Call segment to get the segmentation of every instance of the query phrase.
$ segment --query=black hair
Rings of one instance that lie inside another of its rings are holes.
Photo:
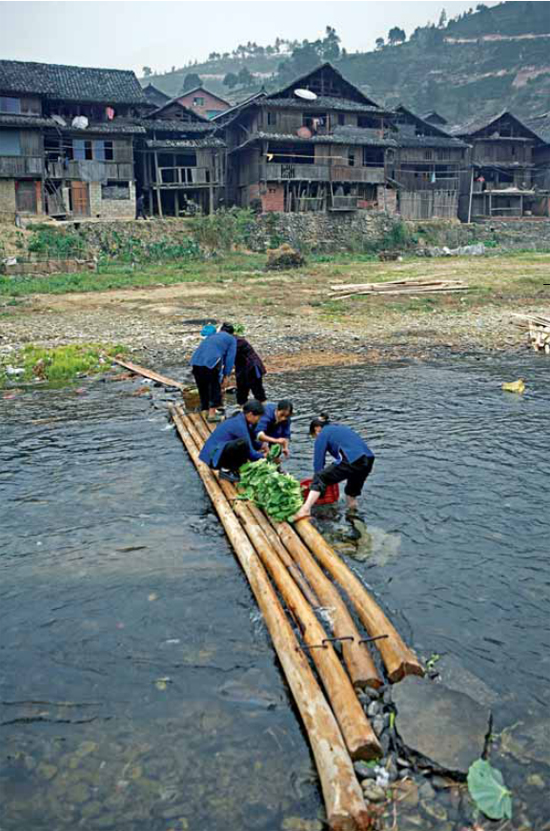
[[[221,325],[220,331],[225,332],[229,334],[234,334],[234,328],[232,324],[225,322]]]
[[[265,409],[262,403],[254,399],[247,402],[243,407],[243,412],[245,415],[249,413],[260,416],[264,414]]]
[[[321,413],[320,416],[315,418],[310,422],[309,431],[310,436],[314,436],[316,427],[323,427],[327,425],[330,421],[329,415],[325,413]]]
[[[287,399],[281,399],[277,404],[277,410],[287,412],[291,415],[293,414],[293,402]]]

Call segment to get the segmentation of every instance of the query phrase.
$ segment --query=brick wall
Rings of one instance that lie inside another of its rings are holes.
[[[135,219],[136,203],[135,183],[130,181],[130,200],[104,199],[102,196],[102,188],[100,183],[94,182],[90,184],[90,212],[91,218],[106,220],[131,219]]]
[[[14,219],[16,210],[15,191],[15,180],[11,179],[0,179],[0,216],[5,218]]]
[[[284,211],[285,192],[284,188],[284,184],[268,184],[261,195],[262,207],[262,212],[280,212]]]
[[[207,112],[214,110],[223,111],[229,108],[231,105],[205,90],[199,89],[190,94],[186,94],[179,97],[178,102],[201,115],[208,118]],[[202,105],[193,104],[194,98],[202,98],[204,102]]]

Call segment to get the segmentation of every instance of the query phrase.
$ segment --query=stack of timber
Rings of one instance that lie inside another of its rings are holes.
[[[528,334],[530,343],[535,351],[543,351],[547,354],[550,354],[550,318],[537,315],[514,314],[513,316],[517,319],[517,324],[522,328],[528,328]]]
[[[414,294],[441,292],[445,293],[467,291],[470,287],[461,281],[443,280],[404,280],[379,283],[347,284],[338,284],[330,287],[331,291],[328,297],[341,299],[357,295],[391,295]]]
[[[372,821],[353,767],[353,760],[379,758],[382,754],[381,747],[357,696],[357,689],[366,685],[376,688],[383,683],[366,643],[372,641],[378,649],[388,677],[393,683],[409,674],[424,675],[422,666],[362,584],[306,519],[296,523],[296,529],[286,523],[275,523],[251,503],[240,500],[234,486],[223,480],[199,459],[200,450],[211,429],[199,414],[186,415],[181,406],[171,408],[172,417],[184,445],[197,469],[252,589],[307,733],[318,771],[330,828],[334,831],[368,831]],[[325,572],[330,575],[347,595],[369,636],[361,636],[338,589]],[[314,610],[322,607],[330,610],[332,633],[325,630]],[[342,662],[333,644],[336,640],[342,645]]]

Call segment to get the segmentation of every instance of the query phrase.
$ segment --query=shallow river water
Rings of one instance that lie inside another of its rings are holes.
[[[146,397],[135,396],[136,382],[92,382],[82,390],[40,390],[0,402],[0,831],[49,831],[74,827],[123,831],[255,831],[278,831],[289,818],[322,819],[322,804],[309,751],[251,594],[194,469],[164,413]],[[293,395],[297,411],[290,471],[303,478],[310,470],[312,447],[304,432],[310,415],[322,409],[364,432],[378,457],[361,506],[372,544],[361,562],[348,559],[378,597],[407,641],[425,658],[433,654],[452,655],[464,670],[482,680],[492,692],[495,734],[524,719],[549,730],[550,684],[550,432],[550,362],[528,355],[513,362],[464,359],[437,366],[417,364],[306,371],[270,378],[269,396]],[[550,751],[544,760],[502,756],[498,762],[515,794],[528,804],[524,820],[542,829],[550,776]],[[524,397],[502,392],[500,383],[522,376],[528,384]],[[329,530],[339,517],[331,507],[320,521]],[[531,786],[526,779],[535,771],[540,779]]]

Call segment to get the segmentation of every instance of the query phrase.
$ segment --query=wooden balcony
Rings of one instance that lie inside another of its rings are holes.
[[[383,167],[360,167],[341,165],[333,165],[330,169],[330,180],[333,182],[355,182],[375,184],[383,184],[385,181],[385,171]]]
[[[187,167],[173,166],[167,167],[163,166],[158,168],[158,180],[154,183],[154,187],[171,188],[175,189],[184,188],[192,188],[219,184],[216,171],[214,169],[203,167]]]
[[[451,191],[459,189],[460,181],[458,171],[456,176],[442,177],[437,177],[432,181],[431,176],[426,177],[419,175],[412,171],[395,171],[395,181],[404,189],[408,191],[435,191],[442,190]]]
[[[36,156],[0,156],[0,178],[37,177],[41,177],[43,172],[43,158]]]
[[[108,179],[130,181],[134,179],[134,169],[132,163],[122,163],[113,161],[73,160],[65,162],[46,160],[46,175],[52,179],[71,179],[85,181],[103,181],[105,169]]]
[[[320,181],[329,181],[329,169],[328,165],[305,164],[286,163],[284,164],[272,163],[261,165],[261,178],[266,181],[282,181],[297,180]]]

